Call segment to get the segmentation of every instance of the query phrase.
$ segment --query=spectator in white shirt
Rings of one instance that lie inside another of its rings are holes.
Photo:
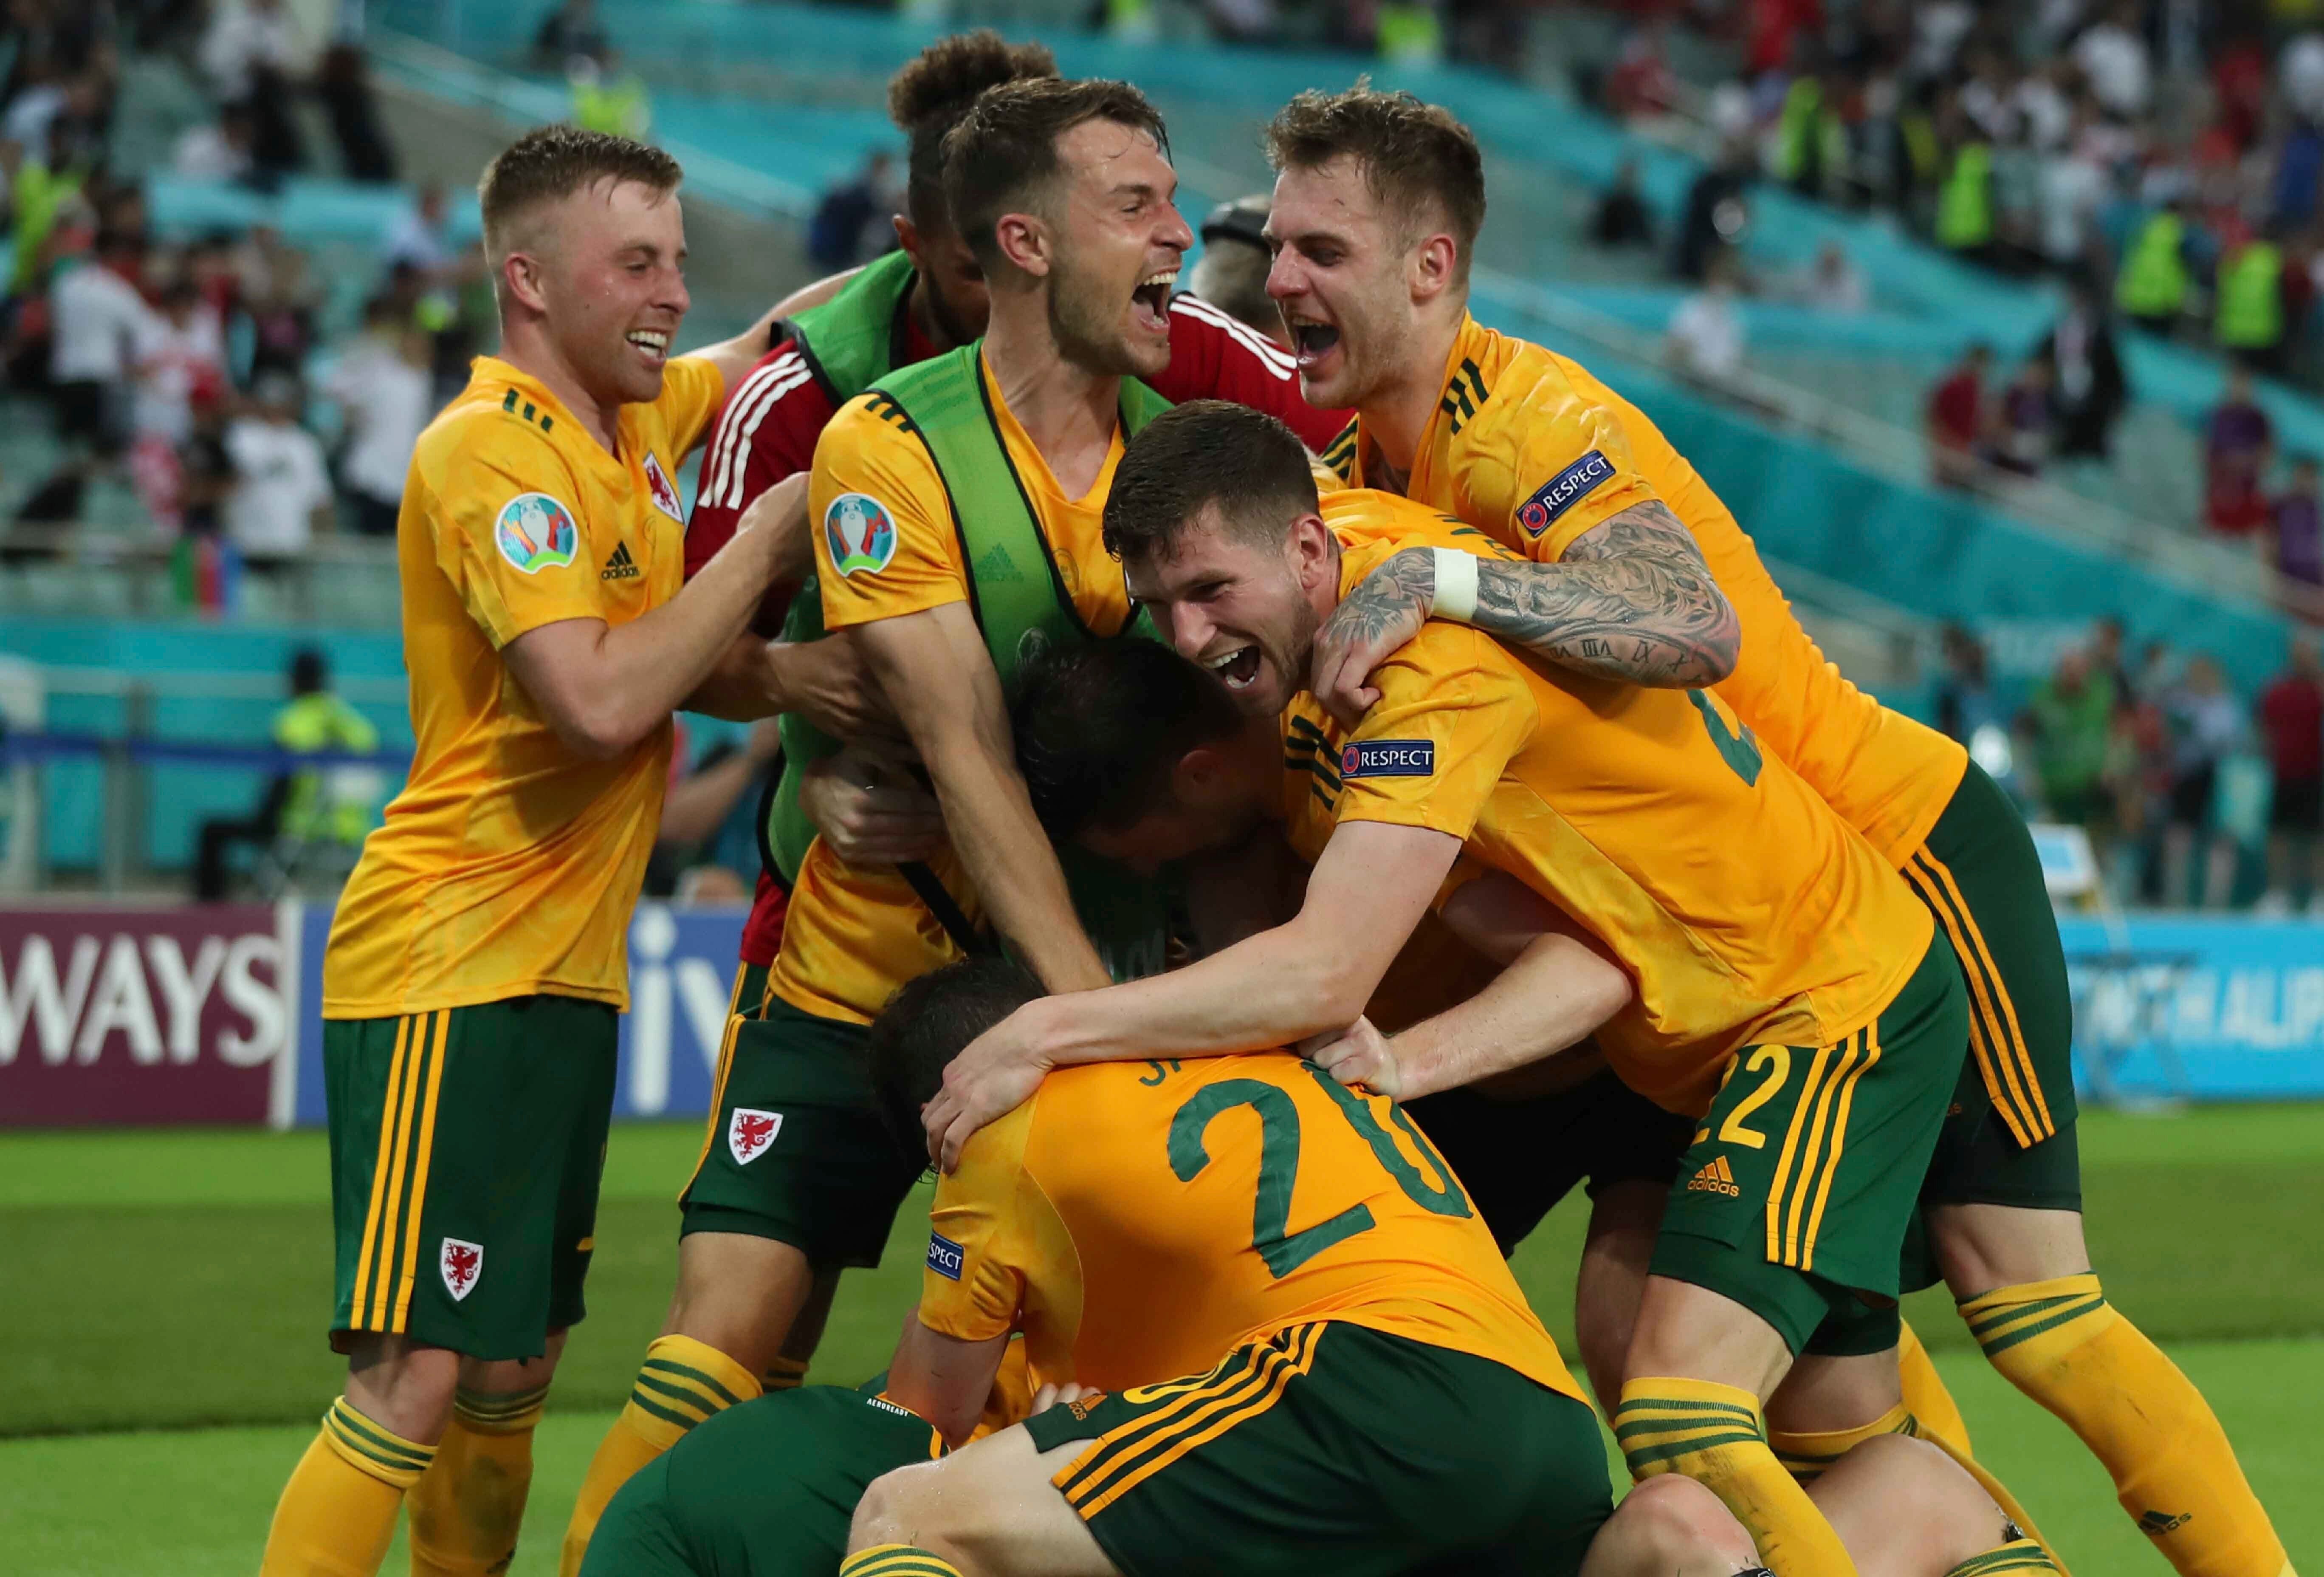
[[[2136,0],[2118,0],[2106,18],[2085,32],[2072,47],[2072,59],[2082,70],[2098,101],[2112,114],[2133,119],[2146,112],[2152,98],[2152,70],[2149,49],[2140,30],[2140,13]]]
[[[1746,343],[1746,329],[1734,304],[1734,264],[1730,255],[1723,252],[1715,256],[1703,289],[1683,301],[1673,315],[1666,332],[1666,354],[1674,366],[1683,373],[1711,383],[1724,383],[1742,371]]]
[[[238,106],[225,109],[217,121],[189,127],[174,144],[171,159],[172,173],[187,180],[226,182],[244,181],[254,171],[254,134],[250,115]]]
[[[258,84],[259,73],[270,70],[284,78],[300,75],[310,62],[309,51],[284,0],[225,0],[214,11],[198,49],[198,60],[220,102],[233,104],[248,100]]]
[[[354,506],[355,529],[367,535],[392,536],[395,532],[403,487],[418,437],[434,413],[428,339],[389,299],[376,298],[366,310],[366,333],[348,347],[322,385],[322,393],[343,410],[350,436],[341,461],[341,478]]]
[[[328,530],[332,492],[321,445],[298,421],[301,395],[295,378],[271,373],[259,380],[251,413],[235,421],[226,431],[226,447],[235,475],[225,513],[226,534],[252,561],[278,560],[304,552],[318,530]]]
[[[52,334],[50,373],[55,389],[60,432],[66,438],[88,443],[104,456],[118,451],[124,434],[124,403],[138,340],[149,330],[153,316],[134,283],[143,265],[143,244],[134,236],[115,232],[100,238],[94,260],[61,275],[51,290]]]
[[[187,440],[192,431],[192,407],[198,393],[220,387],[225,377],[226,348],[223,328],[217,311],[204,300],[198,284],[182,277],[165,289],[134,347],[138,381],[132,425],[139,440],[156,439],[173,450]]]

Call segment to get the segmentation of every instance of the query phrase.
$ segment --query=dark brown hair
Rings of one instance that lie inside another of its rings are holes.
[[[1274,117],[1265,133],[1271,168],[1312,170],[1344,155],[1357,160],[1370,190],[1410,242],[1433,228],[1429,221],[1439,217],[1457,245],[1456,278],[1465,283],[1473,247],[1485,217],[1486,200],[1480,153],[1473,135],[1447,108],[1425,103],[1408,92],[1375,91],[1363,78],[1351,89],[1333,95],[1312,89],[1298,94]]]
[[[508,251],[508,229],[527,211],[541,204],[557,201],[608,178],[619,182],[636,182],[665,194],[677,190],[683,177],[680,164],[667,153],[634,140],[559,123],[533,129],[496,156],[484,171],[478,186],[487,251],[496,261]]]
[[[988,271],[1003,261],[997,240],[997,223],[1004,214],[1035,207],[1063,170],[1057,144],[1064,135],[1087,121],[1104,119],[1145,133],[1167,157],[1167,133],[1160,116],[1137,88],[1117,79],[1038,78],[1009,82],[984,91],[944,140],[945,190],[956,229]]]
[[[908,136],[907,210],[916,226],[925,231],[950,229],[943,183],[942,144],[945,136],[985,89],[1008,81],[1056,77],[1057,70],[1053,53],[1039,42],[1010,44],[990,28],[938,39],[905,65],[890,79],[887,99],[890,120]]]
[[[1159,642],[1135,636],[1055,649],[1020,669],[1010,718],[1017,757],[1037,817],[1053,842],[1066,844],[1092,827],[1119,832],[1171,801],[1173,769],[1190,750],[1235,736],[1242,722],[1232,699],[1217,678]]]
[[[1306,450],[1287,426],[1275,417],[1240,404],[1215,399],[1187,402],[1158,416],[1129,444],[1118,466],[1103,512],[1103,543],[1110,553],[1127,561],[1172,558],[1186,530],[1209,505],[1216,504],[1228,528],[1247,539],[1279,545],[1291,522],[1320,506]]]

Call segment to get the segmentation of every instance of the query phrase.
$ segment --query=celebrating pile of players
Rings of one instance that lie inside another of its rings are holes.
[[[674,709],[782,720],[784,753],[700,1160],[684,1187],[670,1312],[588,1469],[561,1553],[566,1577],[1148,1577],[1320,1572],[1974,1577],[2063,1570],[2026,1511],[1985,1467],[1897,1300],[1941,1280],[1991,1365],[2088,1445],[2133,1518],[2183,1577],[2292,1577],[2289,1561],[2203,1397],[2108,1300],[2083,1247],[2065,965],[2031,840],[2008,799],[1957,746],[1851,687],[1805,636],[1735,518],[1643,413],[1571,359],[1481,326],[1465,307],[1486,190],[1476,142],[1446,110],[1370,88],[1299,96],[1266,129],[1273,194],[1220,210],[1209,246],[1252,322],[1176,288],[1188,249],[1164,121],[1130,84],[1061,78],[1047,51],[979,32],[936,42],[896,77],[890,107],[910,148],[895,251],[791,298],[737,340],[675,355],[687,303],[678,165],[625,139],[549,126],[510,146],[481,182],[503,341],[419,444],[398,533],[417,756],[341,901],[323,967],[342,1393],[281,1494],[262,1570],[370,1577],[405,1511],[415,1572],[499,1573],[513,1557],[544,1399],[584,1298],[626,991],[624,942],[667,778]],[[802,1385],[842,1273],[875,1265],[930,1161],[939,1167],[920,1293],[884,1375],[857,1389]],[[1590,1198],[1573,1310],[1584,1391],[1511,1276],[1505,1257],[1577,1183]],[[1614,1503],[1600,1413],[1637,1483]],[[702,449],[691,521],[672,478]]]

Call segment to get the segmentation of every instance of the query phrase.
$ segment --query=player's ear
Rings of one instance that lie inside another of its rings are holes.
[[[547,311],[543,262],[532,254],[512,250],[503,261],[501,267],[502,284],[510,296],[530,311],[545,314]]]
[[[1225,781],[1225,761],[1221,750],[1207,745],[1198,745],[1181,756],[1172,769],[1173,797],[1181,804],[1204,808],[1218,799]]]
[[[1458,258],[1457,244],[1451,235],[1441,231],[1425,237],[1412,253],[1408,269],[1410,292],[1415,304],[1425,304],[1440,297],[1453,285]]]
[[[891,221],[899,246],[910,258],[916,269],[922,273],[927,273],[927,260],[920,234],[917,227],[907,215],[899,213],[893,216]]]
[[[1335,552],[1336,542],[1319,513],[1306,512],[1293,524],[1286,545],[1294,571],[1304,589],[1310,589],[1329,580],[1336,580],[1338,570]]]
[[[1013,266],[1035,277],[1047,277],[1051,268],[1051,241],[1047,225],[1040,217],[1028,211],[1001,215],[996,224],[996,240],[1002,255]]]

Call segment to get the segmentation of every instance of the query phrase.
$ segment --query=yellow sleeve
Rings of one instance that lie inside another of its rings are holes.
[[[1486,636],[1463,626],[1430,620],[1415,640],[1383,664],[1372,679],[1381,695],[1344,745],[1336,766],[1342,784],[1334,821],[1368,821],[1428,828],[1466,840],[1507,765],[1531,736],[1538,714],[1534,697],[1516,663]]]
[[[724,376],[717,366],[703,356],[687,356],[673,359],[665,367],[662,393],[654,403],[655,411],[669,436],[672,455],[681,458],[690,453],[703,435],[722,404],[725,391]]]
[[[536,627],[564,620],[604,617],[600,570],[573,505],[580,494],[564,459],[546,440],[527,432],[485,435],[472,429],[448,449],[440,476],[433,479],[423,513],[438,563],[472,617],[497,649]]]
[[[1555,561],[1578,537],[1623,510],[1657,498],[1641,474],[1618,417],[1577,388],[1553,359],[1527,357],[1510,368],[1483,410],[1461,435],[1461,486],[1468,499],[1467,515],[1539,561]]]
[[[810,484],[809,508],[825,627],[836,629],[968,599],[967,576],[946,491],[932,458],[919,437],[881,414],[876,394],[852,401],[827,424],[817,441]]]
[[[1015,1331],[1030,1271],[1018,1218],[1026,1139],[1035,1102],[1028,1102],[1015,1112],[977,1133],[964,1149],[957,1170],[938,1179],[919,1309],[921,1322],[936,1332],[966,1341],[984,1340]]]

